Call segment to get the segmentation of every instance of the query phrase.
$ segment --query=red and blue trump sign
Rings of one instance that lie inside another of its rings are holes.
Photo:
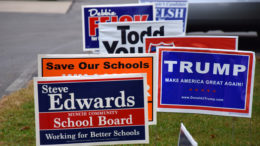
[[[251,117],[254,77],[255,57],[253,52],[239,51],[215,50],[196,49],[170,48],[163,47],[165,48],[159,48],[158,55],[159,59],[159,63],[158,67],[159,71],[158,75],[159,79],[158,104],[158,111],[172,112],[195,113],[209,114],[229,116],[246,117]]]
[[[35,107],[36,129],[36,141],[37,145],[51,145],[64,144],[69,145],[92,144],[112,144],[135,143],[148,143],[148,124],[146,94],[146,77],[142,74],[138,74],[134,75],[125,75],[94,77],[73,77],[69,78],[59,77],[35,78]]]
[[[82,6],[82,14],[83,36],[83,51],[93,51],[93,49],[97,49],[99,48],[98,29],[98,23],[113,22],[119,22],[140,21],[153,21],[155,18],[154,4],[128,4],[126,5],[98,5],[86,6]]]

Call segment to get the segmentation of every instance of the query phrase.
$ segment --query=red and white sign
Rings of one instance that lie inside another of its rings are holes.
[[[238,37],[234,36],[169,36],[161,36],[159,37],[146,37],[145,40],[145,49],[146,53],[155,53],[156,51],[156,47],[161,46],[180,47],[185,47],[204,48],[220,49],[231,50],[237,50],[238,48]]]

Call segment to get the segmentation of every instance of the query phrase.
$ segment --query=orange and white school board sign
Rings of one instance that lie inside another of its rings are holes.
[[[218,49],[233,50],[238,50],[238,37],[236,36],[180,36],[182,37],[174,36],[161,36],[159,37],[147,37],[143,40],[145,40],[145,49],[146,53],[155,53],[156,51],[156,47],[162,46],[177,47],[185,47],[204,48]]]
[[[148,119],[150,125],[155,125],[157,121],[156,122],[157,114],[156,116],[157,102],[157,84],[156,65],[156,60],[155,54],[129,54],[101,55],[96,55],[90,54],[92,55],[82,54],[48,54],[44,55],[38,55],[38,76],[41,77],[64,76],[84,76],[93,75],[116,74],[141,73],[147,73],[148,95]]]

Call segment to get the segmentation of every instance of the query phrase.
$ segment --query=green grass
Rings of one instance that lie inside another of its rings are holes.
[[[22,145],[20,146],[29,145],[35,145],[35,136],[34,107],[33,88],[32,81],[27,88],[23,89],[20,90],[8,96],[3,97],[0,102],[0,145]]]
[[[195,114],[165,113],[158,113],[157,122],[157,126],[149,126],[150,134],[150,145],[177,145],[180,127],[180,123],[183,122],[187,129],[198,143],[200,145],[216,145],[227,146],[234,145],[232,146],[242,145],[240,146],[249,145],[260,145],[260,69],[260,62],[258,61],[255,74],[255,81],[252,118],[239,118],[219,116]],[[20,146],[35,145],[34,107],[33,96],[33,87],[32,83],[29,83],[28,87],[20,90],[0,100],[0,145],[22,145]]]

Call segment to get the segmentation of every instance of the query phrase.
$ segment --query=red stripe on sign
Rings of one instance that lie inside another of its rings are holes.
[[[92,79],[76,80],[64,80],[48,81],[38,81],[38,84],[55,83],[66,83],[81,82],[92,82],[107,81],[114,81],[129,80],[140,80],[144,78],[142,77],[135,77],[133,78],[113,78],[109,79],[111,78],[107,79]]]
[[[249,56],[253,54],[250,52],[237,52],[233,50],[231,51],[225,50],[221,51],[223,50],[213,50],[215,49],[208,50],[192,49],[187,49],[183,48],[185,49],[179,48],[161,48],[160,50],[160,54],[162,51],[177,52],[196,52],[207,53],[220,54],[224,54],[239,55],[245,55]]]
[[[158,51],[159,55],[158,58],[159,56],[158,62],[159,60],[158,69],[158,108],[159,108],[163,107],[161,105],[161,87],[162,83],[161,79],[162,73],[161,74],[162,66],[161,68],[162,58],[162,51],[160,48]]]
[[[143,125],[145,124],[145,120],[144,109],[125,109],[123,110],[106,110],[84,111],[64,112],[40,113],[39,116],[39,126],[41,130],[54,129],[65,129],[86,128],[107,127],[124,126]]]
[[[249,114],[250,101],[251,95],[250,97],[251,89],[252,88],[254,88],[250,85],[252,85],[252,70],[254,62],[254,57],[255,57],[252,53],[248,55],[250,56],[249,59],[250,57],[249,63],[248,76],[247,91],[246,107],[247,114],[248,112]]]
[[[160,108],[167,108],[182,109],[188,109],[201,110],[205,110],[216,111],[225,112],[229,112],[244,113],[248,113],[248,110],[247,109],[245,110],[232,109],[222,108],[209,107],[195,106],[190,106],[174,105],[161,105],[160,103]]]

